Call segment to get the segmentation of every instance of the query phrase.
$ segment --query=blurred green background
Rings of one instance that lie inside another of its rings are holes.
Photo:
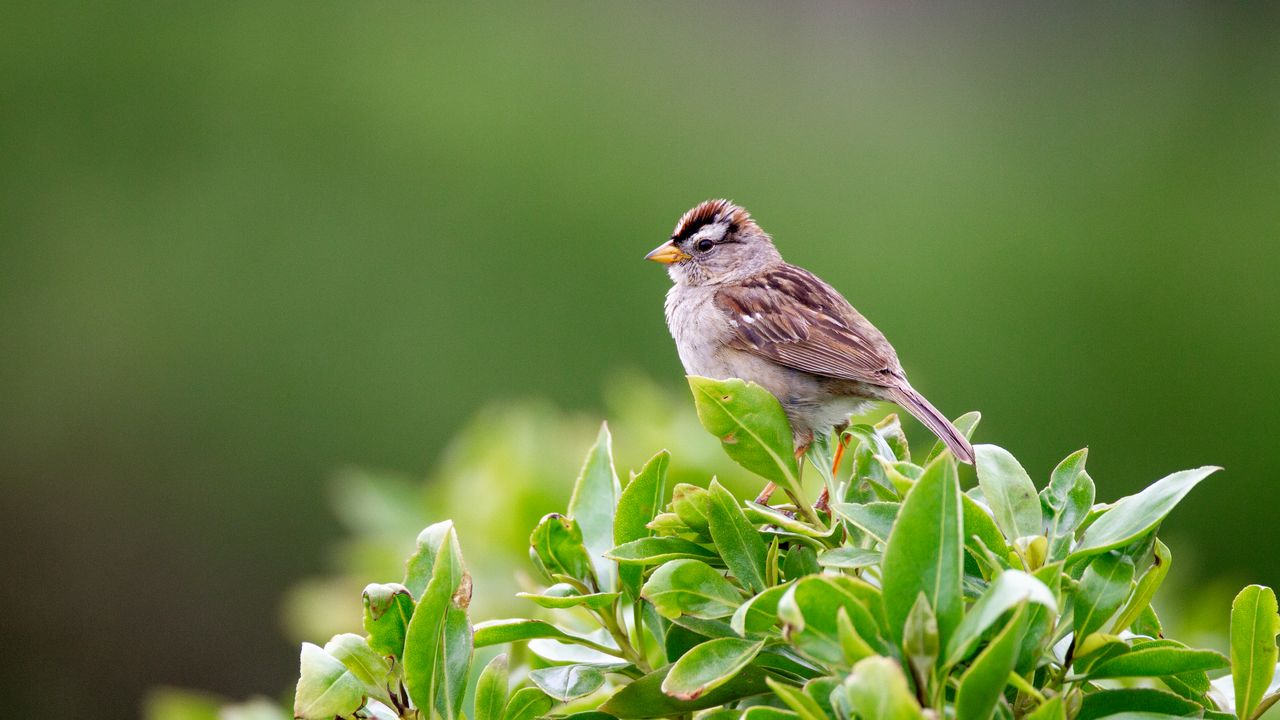
[[[422,477],[436,473],[453,433],[486,406],[469,452],[479,458],[508,437],[502,413],[525,397],[574,414],[551,425],[562,488],[593,438],[595,422],[649,399],[660,412],[687,412],[680,368],[661,317],[666,274],[640,259],[694,202],[723,195],[748,207],[790,260],[813,269],[842,291],[895,342],[915,385],[949,414],[983,410],[979,439],[1008,447],[1040,481],[1059,458],[1086,444],[1101,499],[1114,499],[1178,468],[1225,465],[1165,527],[1187,588],[1280,581],[1274,456],[1280,401],[1280,4],[878,6],[874,4],[609,3],[505,4],[273,2],[24,3],[6,10],[0,33],[0,469],[3,486],[0,695],[11,714],[53,709],[63,716],[132,717],[145,688],[158,684],[206,688],[233,697],[281,693],[297,675],[286,589],[333,570],[333,544],[370,515],[354,494],[330,503],[333,471],[351,465]],[[664,444],[706,454],[719,451],[697,427],[670,441],[636,421],[617,437],[622,472]],[[606,397],[619,370],[655,379],[625,381],[624,402]],[[472,560],[486,544],[463,533]]]

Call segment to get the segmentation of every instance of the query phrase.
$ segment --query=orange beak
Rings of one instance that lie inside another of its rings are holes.
[[[678,248],[673,241],[669,241],[656,248],[645,256],[645,259],[668,265],[685,260],[692,257]]]

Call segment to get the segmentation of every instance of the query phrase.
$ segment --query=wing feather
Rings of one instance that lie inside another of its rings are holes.
[[[881,333],[849,304],[838,292],[806,270],[785,264],[734,286],[721,288],[716,297],[717,304],[728,316],[735,333],[730,345],[798,370],[828,377],[853,380],[880,385],[893,385],[901,370],[895,352]]]

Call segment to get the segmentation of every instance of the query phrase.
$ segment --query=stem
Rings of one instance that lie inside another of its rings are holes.
[[[620,626],[615,616],[616,606],[608,611],[599,611],[595,613],[610,635],[619,646],[619,651],[608,653],[622,658],[634,664],[646,673],[651,670],[644,658],[639,654],[631,644],[626,633]]]
[[[805,521],[817,528],[824,528],[817,515],[804,498],[800,495],[798,490],[794,492],[790,489],[786,489],[786,493],[796,507],[798,513],[802,515]]]
[[[645,629],[643,624],[642,607],[639,598],[632,604],[632,617],[635,640],[633,645],[641,656],[647,657],[644,640],[645,636]]]
[[[797,512],[801,513],[804,519],[816,528],[823,527],[816,513],[809,505],[802,495],[801,485],[803,477],[805,464],[803,456],[800,456],[798,464],[797,476],[788,483],[785,491],[797,508]]]
[[[1280,700],[1280,690],[1264,697],[1259,703],[1250,717],[1250,720],[1257,720],[1269,709]]]
[[[1020,691],[1034,698],[1038,704],[1044,703],[1046,699],[1040,692],[1023,677],[1015,672],[1010,672],[1009,678],[1008,682],[1013,685]]]
[[[633,661],[622,650],[609,647],[584,638],[577,637],[575,636],[570,642],[629,662]],[[561,639],[562,643],[565,640]]]

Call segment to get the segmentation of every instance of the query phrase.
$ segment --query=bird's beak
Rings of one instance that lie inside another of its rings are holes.
[[[645,256],[645,259],[668,265],[685,260],[692,257],[678,248],[673,241],[669,241],[656,248]]]

